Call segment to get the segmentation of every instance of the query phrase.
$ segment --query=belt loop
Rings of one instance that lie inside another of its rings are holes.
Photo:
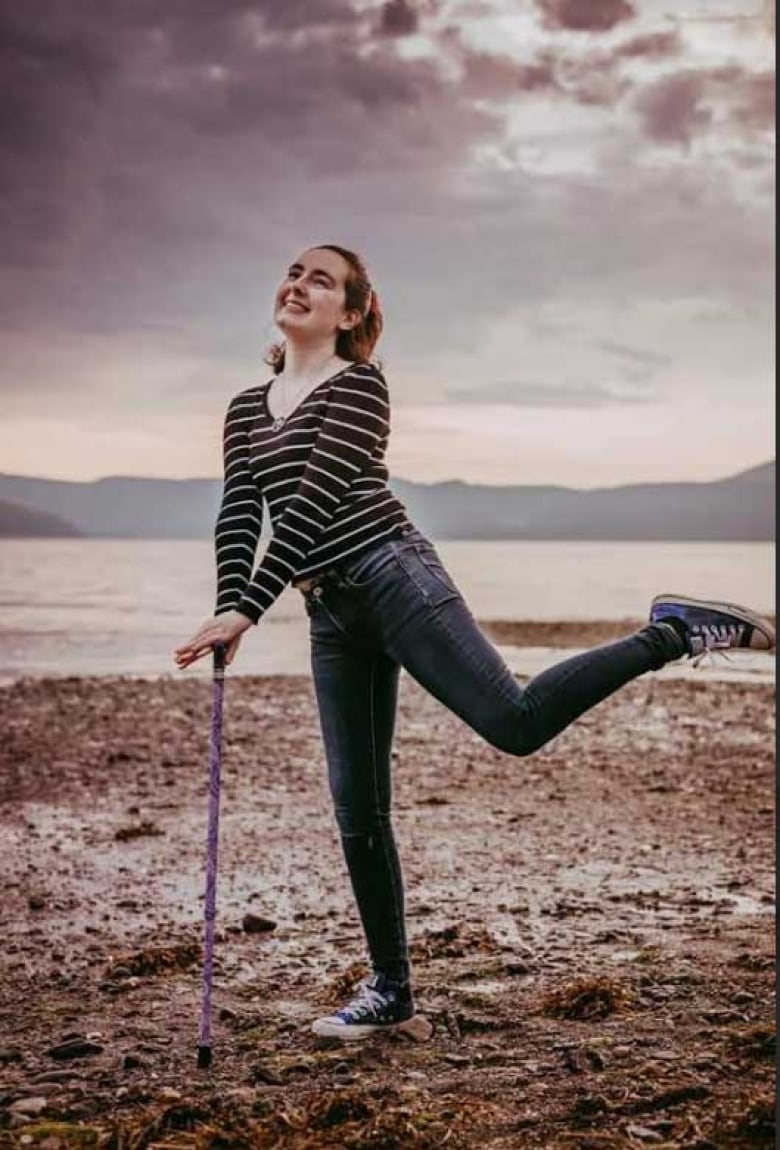
[[[343,589],[346,585],[340,570],[336,567],[327,570],[323,576],[323,580],[329,582],[336,588]]]

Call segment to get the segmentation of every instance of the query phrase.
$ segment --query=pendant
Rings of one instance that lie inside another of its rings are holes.
[[[277,417],[273,422],[271,430],[275,432],[280,430],[284,425],[285,421],[285,417]]]

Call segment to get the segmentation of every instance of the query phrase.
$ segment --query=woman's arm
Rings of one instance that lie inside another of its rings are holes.
[[[333,385],[327,410],[298,487],[274,527],[274,534],[250,582],[236,605],[236,610],[256,623],[289,583],[297,570],[304,566],[309,553],[334,515],[354,480],[362,474],[377,445],[389,432],[389,406],[387,386],[381,372],[365,363],[341,375]]]
[[[222,498],[214,529],[214,540],[217,586],[215,616],[235,608],[249,582],[262,525],[262,495],[249,469],[249,427],[254,417],[257,401],[254,388],[236,395],[229,404],[224,423],[223,434],[224,477]]]

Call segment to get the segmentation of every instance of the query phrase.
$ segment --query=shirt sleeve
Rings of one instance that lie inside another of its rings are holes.
[[[298,486],[275,525],[273,535],[257,568],[236,609],[256,623],[289,583],[297,570],[305,566],[309,553],[334,515],[351,485],[364,471],[376,448],[389,434],[389,406],[387,386],[381,372],[370,364],[340,375],[333,385],[324,418]]]
[[[256,409],[256,400],[246,391],[234,397],[229,404],[224,423],[223,436],[224,477],[222,498],[214,529],[214,542],[216,562],[216,615],[235,608],[250,579],[261,528],[263,512],[261,491],[250,470],[248,430]]]

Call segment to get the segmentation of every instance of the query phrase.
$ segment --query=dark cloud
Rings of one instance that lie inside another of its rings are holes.
[[[505,99],[519,93],[550,93],[559,89],[555,59],[551,53],[541,53],[533,63],[523,64],[507,56],[471,50],[464,48],[459,52],[462,71],[462,88],[468,95],[481,99]]]
[[[635,37],[608,50],[601,49],[581,55],[561,54],[556,69],[561,91],[581,104],[596,106],[614,106],[636,87],[636,80],[627,69],[627,64],[636,60],[661,60],[678,54],[683,50],[679,34],[675,31],[668,33],[649,34]]]
[[[677,55],[681,52],[683,44],[677,30],[667,32],[653,33],[637,36],[617,46],[613,51],[613,55],[616,60],[625,59],[662,59]]]
[[[501,122],[456,91],[433,60],[400,60],[390,42],[375,43],[375,19],[339,0],[263,3],[238,0],[219,6],[203,0],[167,0],[166,5],[120,0],[106,10],[87,4],[40,3],[26,13],[5,4],[0,78],[5,113],[0,138],[0,264],[8,273],[0,299],[7,319],[17,323],[30,308],[57,313],[64,323],[81,314],[91,292],[101,312],[119,284],[126,304],[136,291],[143,291],[146,305],[187,277],[185,289],[197,298],[201,288],[189,284],[189,270],[217,247],[227,254],[241,241],[235,232],[235,216],[262,218],[279,209],[280,188],[336,178],[345,171],[426,172],[432,190],[443,172],[474,143],[498,135]],[[286,189],[282,197],[288,209],[297,197]],[[148,280],[157,277],[151,298]]]
[[[558,71],[562,91],[571,99],[582,105],[599,106],[615,106],[633,86],[633,82],[619,72],[615,65],[615,61],[606,56],[596,58],[574,59],[570,58],[561,62]]]
[[[636,100],[636,106],[645,134],[654,141],[664,143],[689,144],[693,136],[709,125],[713,116],[712,108],[705,105],[706,77],[701,73],[688,71],[664,77],[645,89]]]
[[[387,310],[389,351],[425,355],[434,340],[471,352],[484,326],[509,309],[568,293],[598,296],[620,284],[620,293],[765,296],[765,201],[745,207],[726,180],[714,184],[708,171],[637,171],[630,148],[642,145],[624,124],[627,152],[604,173],[546,176],[515,168],[505,172],[474,161],[474,154],[499,155],[505,140],[499,104],[532,95],[604,104],[623,97],[637,49],[591,51],[581,60],[552,47],[524,61],[473,50],[456,34],[441,34],[445,59],[402,59],[396,37],[377,35],[378,10],[327,0],[290,4],[232,0],[112,0],[111,5],[41,1],[25,9],[0,2],[9,35],[2,38],[0,77],[4,114],[1,136],[0,304],[6,328],[87,333],[164,332],[207,360],[202,387],[213,361],[245,366],[266,344],[267,289],[298,248],[325,238],[365,251]],[[754,124],[761,120],[766,78],[711,76],[703,87],[724,100],[731,86],[733,116]],[[658,98],[640,115],[662,142],[681,137],[664,124],[674,114]],[[539,121],[541,145],[554,161],[559,138],[566,149],[568,126],[557,135],[550,99]],[[648,58],[664,49],[645,43]]]
[[[254,13],[259,12],[267,26],[275,30],[289,31],[354,25],[359,17],[353,5],[347,0],[230,0],[229,6]],[[211,5],[208,0],[198,0],[204,10],[210,9],[219,20],[222,5]],[[190,0],[178,0],[185,17],[191,8]],[[154,9],[160,7],[153,2]]]
[[[695,136],[711,129],[721,114],[735,123],[746,133],[768,129],[772,126],[774,111],[774,76],[767,73],[754,73],[735,65],[708,69],[686,69],[661,77],[638,92],[634,103],[644,134],[652,141],[662,144],[689,145]]]
[[[601,50],[575,54],[550,47],[539,51],[529,62],[522,62],[510,56],[474,50],[465,43],[459,30],[451,25],[440,33],[440,42],[450,56],[458,62],[462,70],[462,90],[476,99],[508,100],[523,93],[562,97],[584,105],[599,106],[614,106],[636,87],[636,80],[625,71],[626,63],[638,59],[660,60],[679,54],[683,47],[677,31],[635,37],[609,50]]]
[[[743,127],[758,131],[770,131],[774,129],[776,112],[776,78],[774,73],[764,72],[745,77],[742,85],[735,95],[732,113],[735,120]]]
[[[529,61],[521,61],[507,54],[477,50],[466,42],[460,28],[451,24],[437,31],[436,38],[445,56],[459,67],[461,77],[455,82],[459,98],[508,101],[522,93],[554,93],[558,88],[557,72],[558,56],[551,48],[540,51]]]
[[[627,0],[536,0],[537,7],[542,17],[543,28],[554,31],[603,32],[609,31],[621,23],[633,19],[636,15],[636,7]]]
[[[379,30],[381,35],[390,36],[404,36],[414,34],[419,28],[419,16],[415,9],[405,0],[388,0],[382,7]]]

